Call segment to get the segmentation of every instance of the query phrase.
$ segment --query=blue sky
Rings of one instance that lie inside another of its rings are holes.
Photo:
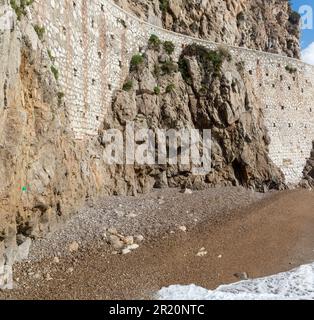
[[[302,44],[302,49],[304,49],[309,46],[313,41],[314,43],[314,29],[310,30],[303,30],[302,33],[302,39],[301,46]],[[299,11],[299,8],[304,5],[307,5],[313,8],[313,12],[314,10],[314,1],[312,0],[291,0],[291,2],[295,11]]]

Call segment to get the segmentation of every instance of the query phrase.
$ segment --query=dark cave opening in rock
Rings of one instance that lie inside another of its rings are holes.
[[[244,164],[242,163],[237,159],[235,159],[232,164],[232,165],[234,172],[235,177],[239,184],[243,186],[247,186],[248,179],[247,174],[246,168]]]

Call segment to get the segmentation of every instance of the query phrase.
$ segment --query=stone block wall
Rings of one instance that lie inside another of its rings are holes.
[[[97,135],[99,127],[105,118],[115,92],[122,87],[129,70],[129,63],[133,54],[143,51],[151,35],[155,34],[162,39],[174,42],[176,46],[175,56],[178,57],[183,47],[196,42],[211,49],[217,49],[220,44],[197,39],[174,33],[142,21],[124,11],[108,0],[54,0],[40,1],[36,0],[31,11],[33,23],[45,27],[45,40],[47,44],[47,52],[57,73],[66,104],[71,127],[77,139],[87,139],[91,136]],[[229,46],[228,49],[235,60],[243,63],[246,73],[251,78],[263,106],[266,123],[271,140],[269,153],[272,160],[284,172],[287,183],[295,184],[299,182],[307,159],[310,155],[314,133],[314,67],[293,59],[263,52]]]

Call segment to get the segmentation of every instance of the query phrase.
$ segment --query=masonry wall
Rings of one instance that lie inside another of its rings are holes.
[[[45,27],[47,44],[52,65],[58,70],[58,77],[64,96],[70,121],[70,129],[74,132],[77,139],[85,139],[96,134],[105,117],[115,91],[121,88],[128,73],[129,62],[133,54],[143,51],[151,34],[155,34],[163,40],[173,41],[176,45],[175,57],[178,57],[183,47],[189,44],[198,43],[215,50],[219,44],[180,35],[143,22],[122,10],[108,0],[53,0],[37,1],[33,4],[32,17],[34,23]],[[294,184],[301,179],[306,160],[310,155],[312,143],[314,139],[314,67],[294,59],[242,48],[228,47],[235,60],[244,62],[245,69],[253,84],[264,107],[266,123],[271,139],[270,156],[274,163],[284,171],[287,182]],[[286,70],[287,66],[297,69],[291,73]]]

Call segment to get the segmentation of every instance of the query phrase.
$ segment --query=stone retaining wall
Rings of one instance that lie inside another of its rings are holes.
[[[198,43],[211,49],[216,49],[220,44],[193,38],[171,32],[139,20],[107,0],[68,0],[58,1],[54,0],[40,1],[36,0],[31,11],[33,23],[45,27],[45,39],[51,60],[63,91],[71,126],[77,139],[85,139],[98,133],[98,129],[105,117],[115,91],[121,88],[129,69],[129,62],[133,54],[143,51],[152,33],[163,39],[174,42],[176,46],[175,56],[178,57],[183,47],[192,43]],[[271,140],[269,153],[272,160],[285,174],[287,183],[297,184],[302,177],[302,172],[311,151],[312,141],[314,137],[314,67],[291,58],[243,48],[228,46],[230,52],[235,60],[242,62],[255,87],[264,106],[265,119]]]

